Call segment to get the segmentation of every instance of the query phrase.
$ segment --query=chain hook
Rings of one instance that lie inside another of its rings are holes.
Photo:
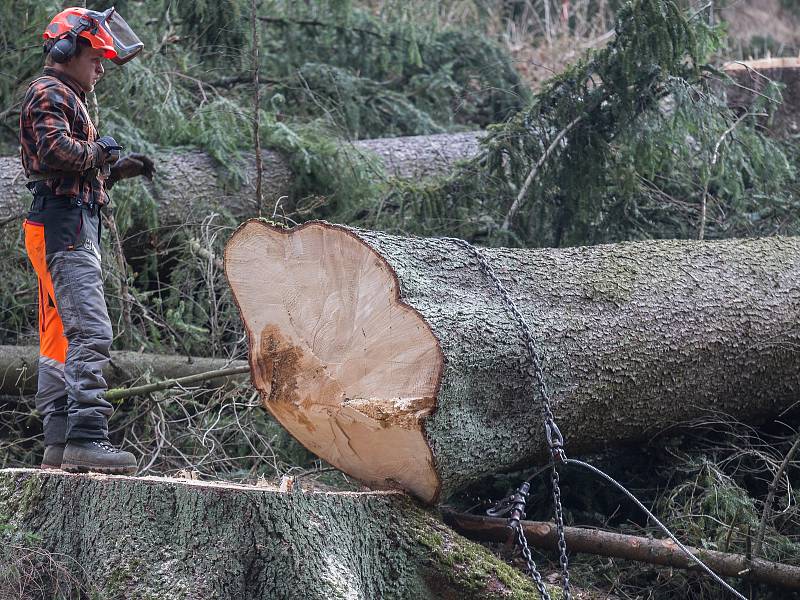
[[[563,436],[558,426],[552,418],[547,418],[545,422],[545,433],[547,442],[553,461],[557,464],[565,464],[567,459],[566,455],[563,449],[564,445],[564,441]]]
[[[492,508],[486,510],[486,514],[492,517],[500,517],[509,514],[507,526],[511,529],[516,529],[520,522],[526,515],[525,510],[530,488],[529,482],[525,482],[512,494],[502,499]]]

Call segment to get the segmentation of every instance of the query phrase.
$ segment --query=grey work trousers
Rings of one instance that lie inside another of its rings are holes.
[[[73,439],[102,439],[108,436],[108,420],[113,408],[102,396],[107,388],[102,369],[109,363],[112,329],[104,297],[100,256],[100,211],[74,206],[68,198],[55,196],[36,196],[26,223],[26,246],[39,278],[39,302],[50,302],[50,315],[54,304],[66,342],[66,352],[63,364],[57,356],[46,356],[43,350],[39,360],[38,385],[36,405],[43,418],[45,444],[58,444]],[[52,284],[53,299],[43,292],[43,277],[48,277]],[[51,318],[49,336],[58,331],[59,324]],[[41,320],[46,313],[40,305],[40,336],[45,335]],[[43,261],[34,259],[38,251],[43,251]],[[34,230],[29,227],[42,227],[44,232]],[[37,249],[36,244],[46,246]],[[46,273],[40,272],[44,266]]]

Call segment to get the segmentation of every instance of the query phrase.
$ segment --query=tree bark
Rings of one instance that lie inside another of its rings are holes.
[[[584,528],[565,527],[565,538],[569,551],[624,559],[651,564],[692,570],[698,569],[697,564],[688,557],[670,539],[655,539]],[[757,558],[748,559],[747,556],[691,547],[687,548],[718,575],[725,577],[736,577],[748,581],[767,584],[791,590],[800,590],[800,566],[787,565]],[[473,540],[499,542],[507,541],[509,534],[506,519],[493,518],[450,512],[444,514],[444,521],[459,533]],[[521,521],[525,537],[531,546],[558,551],[558,535],[554,523]]]
[[[750,110],[762,100],[763,94],[770,80],[784,84],[785,88],[781,90],[783,103],[776,107],[766,103],[766,108],[771,114],[770,119],[760,119],[765,127],[773,134],[779,137],[786,137],[796,134],[800,131],[800,58],[788,57],[729,63],[723,69],[734,81],[735,85],[726,86],[728,106],[743,112]]]
[[[176,151],[156,157],[157,175],[151,189],[158,203],[160,227],[172,227],[188,222],[201,222],[208,212],[226,210],[239,220],[259,215],[255,197],[255,158],[247,154],[245,184],[238,189],[230,189],[218,174],[219,167],[210,156],[200,151]],[[416,179],[446,173],[456,161],[477,155],[480,132],[463,133],[376,139],[352,142],[357,150],[376,155],[389,175],[404,179]],[[30,194],[25,187],[26,180],[18,157],[0,157],[0,219],[15,214],[22,214],[30,202]],[[286,160],[278,152],[262,151],[262,170],[265,213],[269,216],[279,198],[289,194],[293,176]]]
[[[110,387],[171,379],[229,367],[239,367],[247,364],[243,361],[229,361],[219,358],[203,358],[122,351],[113,353],[110,364],[104,371],[104,375]],[[0,346],[0,394],[8,396],[35,394],[37,387],[37,378],[39,350],[34,346]],[[219,387],[228,384],[228,379],[212,380],[208,385]]]
[[[519,326],[470,251],[452,240],[409,238],[315,222],[287,231],[253,220],[239,227],[225,249],[225,270],[249,335],[251,374],[267,408],[299,441],[330,463],[373,486],[399,486],[432,503],[489,474],[538,461],[546,456],[540,397],[526,374],[528,361]],[[644,440],[664,429],[716,410],[744,419],[777,414],[800,400],[800,237],[718,241],[658,241],[560,249],[481,249],[534,333],[535,344],[544,359],[543,373],[569,454]]]
[[[283,493],[278,488],[150,477],[142,478],[71,474],[22,469],[0,470],[0,534],[4,542],[0,551],[0,600],[26,598],[18,592],[23,577],[44,587],[43,598],[58,582],[46,581],[47,567],[64,586],[70,575],[74,591],[81,589],[86,596],[114,600],[143,598],[209,600],[221,598],[330,600],[417,599],[539,599],[531,580],[498,559],[482,547],[459,536],[404,495],[390,492],[322,492],[297,489]],[[34,573],[22,573],[14,582],[14,565],[38,559],[41,563]]]

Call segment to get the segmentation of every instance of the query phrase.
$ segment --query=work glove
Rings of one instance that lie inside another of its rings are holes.
[[[95,141],[102,148],[103,152],[99,166],[116,163],[120,158],[120,153],[124,146],[119,145],[113,137],[109,136],[102,136]]]
[[[110,189],[118,181],[142,175],[152,180],[155,170],[154,164],[152,159],[146,155],[137,153],[132,153],[120,159],[111,167],[110,174],[105,183],[105,188]]]

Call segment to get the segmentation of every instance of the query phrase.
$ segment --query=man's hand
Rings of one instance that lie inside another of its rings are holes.
[[[120,159],[111,167],[111,173],[105,184],[106,188],[109,189],[118,181],[142,175],[152,180],[155,171],[155,167],[151,158],[143,154],[136,153],[132,153]]]
[[[109,136],[102,136],[95,141],[102,149],[103,153],[101,157],[101,163],[97,166],[101,166],[104,164],[115,164],[119,159],[121,150],[124,150],[123,146],[119,145],[113,137]]]

